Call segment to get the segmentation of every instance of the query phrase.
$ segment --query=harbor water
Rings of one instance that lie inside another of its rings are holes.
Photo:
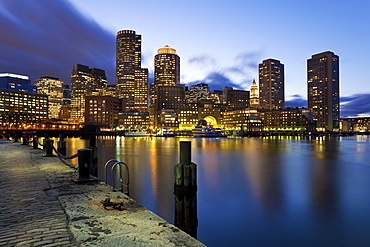
[[[370,246],[370,136],[354,136],[352,137],[311,137],[225,138],[151,138],[99,137],[97,141],[99,162],[99,177],[104,181],[103,166],[110,158],[126,162],[130,169],[130,196],[144,206],[169,222],[174,224],[175,214],[175,196],[173,192],[174,178],[173,166],[179,162],[179,151],[180,141],[191,141],[192,149],[192,161],[196,163],[198,176],[197,209],[198,226],[195,230],[197,239],[209,246]],[[67,155],[76,153],[77,150],[88,146],[88,140],[76,138],[67,138]]]

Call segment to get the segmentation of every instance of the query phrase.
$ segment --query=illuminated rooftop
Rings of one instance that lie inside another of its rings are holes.
[[[158,54],[176,54],[176,50],[175,49],[170,47],[167,45],[166,46],[157,50]]]
[[[0,73],[0,77],[9,77],[16,78],[20,79],[29,80],[29,77],[24,75],[9,73]]]

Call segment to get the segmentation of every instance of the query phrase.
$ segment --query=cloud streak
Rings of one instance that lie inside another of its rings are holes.
[[[210,56],[206,55],[195,56],[189,59],[187,62],[194,72],[198,77],[194,80],[190,80],[185,83],[191,85],[201,82],[207,83],[214,90],[220,90],[223,86],[228,86],[232,87],[236,89],[249,90],[249,88],[256,74],[258,66],[258,61],[260,60],[261,54],[258,52],[242,52],[236,56],[232,65],[228,67],[221,67],[216,59]]]
[[[73,7],[68,1],[62,0],[55,1],[43,0],[24,0],[20,1],[8,0],[2,0],[0,3],[0,9],[1,13],[0,18],[0,71],[17,73],[29,75],[33,81],[41,76],[48,75],[58,77],[67,83],[70,83],[70,74],[72,70],[73,64],[79,63],[84,64],[90,67],[95,67],[105,69],[107,73],[109,82],[114,83],[114,78],[115,42],[114,35],[103,29],[95,22],[86,18]]]

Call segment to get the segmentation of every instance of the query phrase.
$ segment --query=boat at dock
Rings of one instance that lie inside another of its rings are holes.
[[[196,137],[224,137],[220,128],[216,128],[204,126],[203,125],[199,125],[192,129],[193,136]]]
[[[144,131],[128,131],[124,133],[124,136],[127,137],[145,137],[150,136]]]

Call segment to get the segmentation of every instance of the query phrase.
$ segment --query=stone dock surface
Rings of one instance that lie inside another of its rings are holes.
[[[28,145],[1,139],[0,146],[0,246],[142,246],[206,246],[142,206],[129,197],[119,192],[113,192],[111,187],[101,184],[92,184],[88,185],[76,184],[71,180],[78,177],[76,170],[69,167],[57,157],[43,157],[44,151],[32,148]],[[109,207],[105,209],[101,202],[107,198],[116,203],[124,202],[122,211]]]

